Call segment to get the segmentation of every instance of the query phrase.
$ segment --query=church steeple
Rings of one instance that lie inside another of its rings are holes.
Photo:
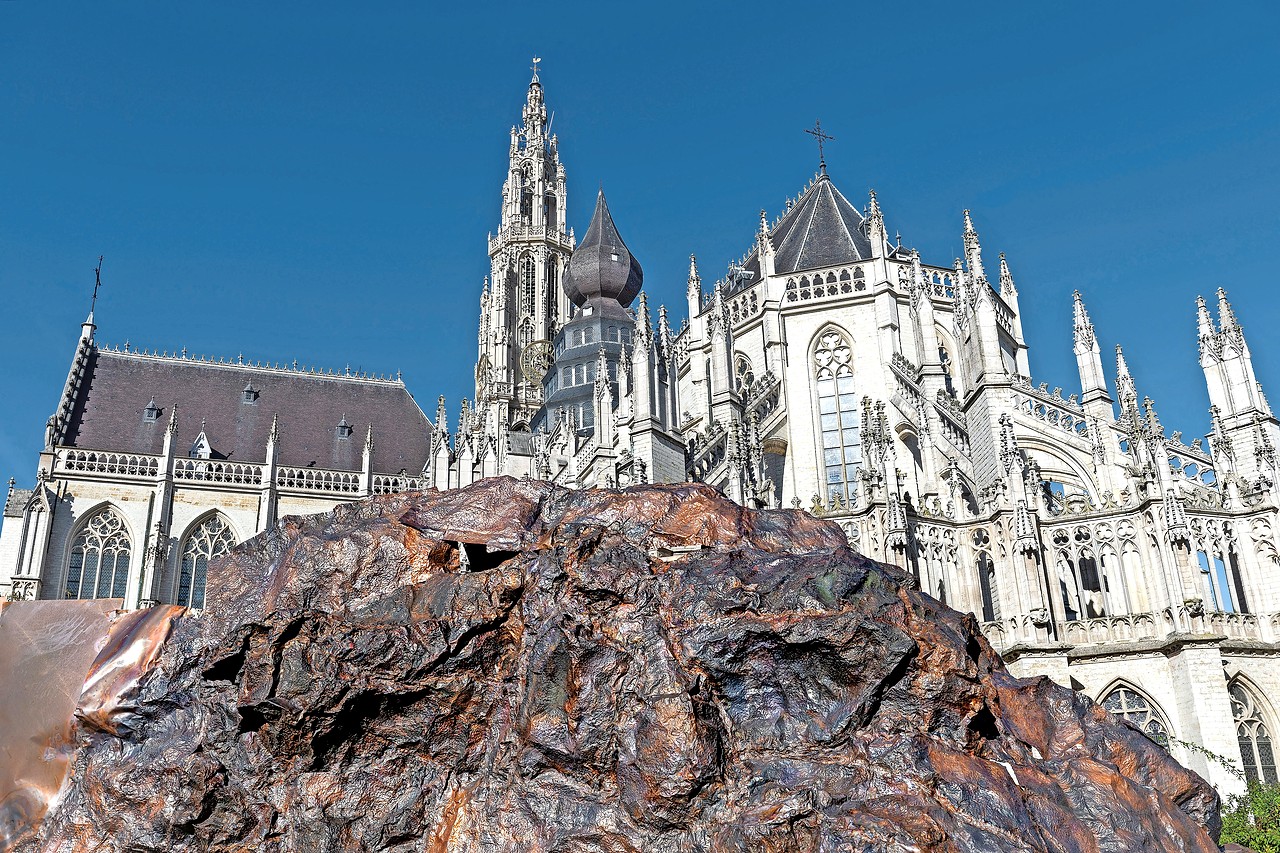
[[[497,232],[489,237],[491,293],[482,305],[475,396],[477,412],[485,412],[484,422],[491,426],[526,427],[542,403],[542,376],[551,359],[551,341],[568,317],[570,307],[561,283],[575,239],[566,226],[566,174],[558,155],[556,137],[550,134],[547,108],[539,72],[540,59],[535,58],[519,127],[512,128],[507,177],[503,185],[501,215]]]

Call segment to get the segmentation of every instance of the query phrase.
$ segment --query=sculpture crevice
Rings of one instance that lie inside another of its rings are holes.
[[[1021,681],[1009,675],[974,623],[910,587],[903,575],[853,553],[839,528],[797,511],[750,511],[697,484],[572,492],[535,481],[491,478],[461,490],[383,496],[308,518],[290,518],[213,566],[206,612],[178,617],[147,671],[95,698],[101,725],[79,727],[70,777],[52,810],[18,845],[18,850],[523,851],[546,853],[883,850],[1212,851],[1218,826],[1216,793],[1156,745],[1087,700],[1044,679]]]

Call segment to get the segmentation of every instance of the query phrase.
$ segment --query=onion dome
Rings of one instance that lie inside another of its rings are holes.
[[[643,274],[640,264],[627,249],[615,226],[602,191],[598,195],[595,210],[583,239],[572,254],[563,283],[566,294],[574,304],[580,308],[597,300],[613,301],[626,308],[641,290]]]

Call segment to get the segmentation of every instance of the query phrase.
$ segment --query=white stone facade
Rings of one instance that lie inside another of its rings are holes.
[[[181,598],[184,542],[215,511],[240,541],[269,527],[281,513],[308,513],[372,493],[423,487],[451,488],[499,473],[547,478],[572,488],[699,479],[752,507],[804,509],[840,524],[860,552],[904,568],[928,592],[974,617],[1017,675],[1048,675],[1125,714],[1225,791],[1239,787],[1236,779],[1183,741],[1243,764],[1251,775],[1276,779],[1269,739],[1280,723],[1269,697],[1280,694],[1280,559],[1276,542],[1279,426],[1258,385],[1244,333],[1220,290],[1215,319],[1202,299],[1197,307],[1199,345],[1214,427],[1206,443],[1167,433],[1118,351],[1110,383],[1081,297],[1072,306],[1079,389],[1066,392],[1032,380],[1016,284],[1002,253],[991,276],[969,212],[962,219],[965,258],[937,266],[890,240],[876,196],[856,211],[822,171],[774,223],[762,219],[750,252],[707,288],[692,260],[680,326],[638,297],[621,357],[600,355],[591,407],[550,420],[536,416],[553,376],[575,376],[555,363],[571,348],[562,331],[577,310],[561,289],[575,246],[566,223],[568,196],[554,137],[547,137],[542,87],[535,79],[513,139],[498,232],[489,239],[490,277],[481,288],[475,407],[466,401],[451,432],[442,400],[429,430],[430,455],[421,469],[376,475],[367,453],[363,470],[283,480],[269,459],[237,474],[183,479],[191,460],[170,443],[159,456],[76,463],[76,449],[53,440],[41,458],[35,491],[12,490],[0,539],[0,579],[15,597],[64,595],[71,542],[90,516],[106,505],[119,512],[131,537],[127,605]]]

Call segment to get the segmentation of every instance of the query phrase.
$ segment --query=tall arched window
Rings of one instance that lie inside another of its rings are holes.
[[[1167,750],[1169,746],[1168,728],[1158,710],[1144,697],[1131,688],[1120,686],[1112,690],[1100,703],[1105,709],[1135,726],[1145,733],[1149,738]]]
[[[1237,681],[1231,684],[1229,692],[1233,716],[1236,727],[1244,772],[1249,782],[1264,782],[1268,784],[1276,784],[1278,780],[1274,753],[1267,728],[1252,693]]]
[[[533,193],[533,189],[530,177],[527,172],[521,172],[520,181],[520,211],[523,225],[532,225]]]
[[[208,563],[228,553],[235,545],[233,534],[223,518],[217,514],[210,516],[192,530],[183,544],[178,591],[175,603],[197,609],[204,607]]]
[[[755,383],[755,379],[750,358],[744,353],[739,352],[735,356],[734,366],[735,376],[735,387],[739,392],[743,392]]]
[[[69,599],[121,598],[125,596],[131,549],[131,541],[122,518],[115,509],[108,507],[92,516],[73,540],[70,552],[65,597]]]
[[[553,323],[557,320],[558,314],[557,308],[558,284],[557,256],[553,254],[548,257],[546,265],[546,297],[547,307],[546,314],[549,320]]]
[[[518,342],[521,347],[529,346],[533,339],[533,321],[527,317],[520,322],[518,329]]]
[[[521,260],[520,272],[521,314],[525,316],[530,316],[534,313],[536,304],[536,265],[533,257],[527,256]]]
[[[850,505],[856,497],[856,474],[861,458],[858,409],[851,366],[851,347],[847,338],[839,331],[829,330],[819,336],[813,355],[813,365],[817,387],[821,428],[826,499]]]

